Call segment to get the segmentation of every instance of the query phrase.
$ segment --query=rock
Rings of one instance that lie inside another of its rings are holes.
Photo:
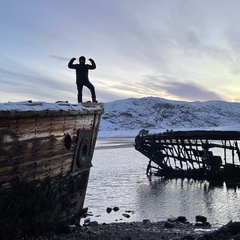
[[[201,215],[197,215],[195,218],[195,221],[198,222],[206,223],[207,222],[207,218]]]
[[[97,221],[93,221],[89,223],[89,226],[98,226],[98,222]]]
[[[169,222],[177,222],[178,220],[179,219],[175,217],[171,217],[167,219]]]
[[[174,228],[176,226],[174,224],[169,222],[165,222],[164,225],[164,227],[169,229],[170,228]]]
[[[210,223],[208,222],[197,222],[196,221],[195,226],[200,227],[211,227]]]
[[[231,221],[223,227],[221,228],[224,230],[232,234],[232,235],[236,235],[240,233],[240,222],[233,222]]]
[[[144,219],[143,222],[143,224],[147,224],[152,222],[148,219]]]
[[[115,207],[114,206],[113,211],[115,211],[115,212],[119,210],[119,207]]]
[[[132,213],[133,215],[134,211],[128,210],[127,210],[124,212],[128,213]]]
[[[88,208],[84,208],[81,210],[80,211],[79,213],[80,217],[86,217],[87,216]]]
[[[126,213],[124,213],[121,215],[127,218],[130,218],[130,215]]]
[[[185,223],[187,220],[185,216],[180,216],[176,219],[180,222]]]
[[[106,209],[107,213],[110,213],[112,210],[113,209],[109,207]]]
[[[84,224],[89,224],[90,222],[90,218],[86,218],[84,221]]]
[[[205,226],[210,227],[211,227],[211,225],[208,221],[207,223],[206,221]]]

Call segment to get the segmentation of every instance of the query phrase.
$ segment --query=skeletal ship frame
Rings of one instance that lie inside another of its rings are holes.
[[[240,144],[240,131],[204,131],[200,130],[194,131],[168,131],[157,134],[148,134],[147,130],[141,130],[135,139],[135,149],[140,152],[148,158],[149,158],[149,163],[147,169],[147,174],[152,174],[169,177],[185,177],[199,179],[232,179],[230,180],[240,179],[240,152],[239,148]]]

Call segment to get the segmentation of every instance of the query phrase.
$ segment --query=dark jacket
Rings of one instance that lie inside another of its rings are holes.
[[[89,81],[88,76],[88,70],[90,69],[94,69],[96,68],[96,64],[95,64],[94,60],[90,59],[89,60],[91,63],[91,65],[83,63],[79,64],[73,64],[73,63],[75,60],[75,58],[74,58],[69,61],[68,66],[71,69],[75,69],[76,71],[76,83],[83,83]]]

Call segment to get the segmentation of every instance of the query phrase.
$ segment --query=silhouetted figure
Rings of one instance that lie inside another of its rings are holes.
[[[97,103],[96,97],[95,90],[94,86],[90,83],[88,76],[88,70],[95,69],[96,67],[96,65],[93,59],[89,59],[89,60],[91,63],[91,65],[85,63],[86,60],[84,56],[81,56],[79,59],[79,64],[73,64],[73,63],[76,59],[77,58],[73,58],[69,61],[68,66],[71,69],[75,69],[76,71],[76,81],[78,92],[78,103],[82,102],[82,94],[83,86],[85,86],[91,91],[92,101],[92,102]]]

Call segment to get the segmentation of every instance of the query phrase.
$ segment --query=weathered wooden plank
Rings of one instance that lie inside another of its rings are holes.
[[[47,116],[51,117],[64,116],[74,116],[81,115],[98,114],[103,113],[103,110],[99,109],[93,109],[93,107],[90,111],[90,109],[84,109],[80,111],[79,110],[63,111],[30,111],[26,112],[12,111],[6,112],[2,111],[0,112],[2,117],[9,118],[15,118],[22,117],[20,118],[31,117],[43,117]]]
[[[0,168],[0,176],[1,180],[0,183],[6,182],[18,177],[25,178],[29,180],[34,178],[41,179],[47,176],[55,176],[61,173],[69,171],[70,168],[72,163],[72,159],[67,159],[62,161],[62,162],[58,161],[50,160],[49,161],[43,160],[40,165],[38,161],[35,169],[35,163],[28,163],[13,167],[8,167]]]
[[[82,116],[76,116],[69,120],[65,117],[61,117],[53,118],[47,117],[36,119],[38,118],[25,118],[23,119],[21,118],[17,120],[11,121],[7,121],[7,118],[5,124],[5,126],[2,121],[0,130],[7,130],[11,131],[11,130],[15,133],[22,134],[27,133],[46,132],[50,132],[65,131],[70,130],[74,128],[92,128],[93,126],[93,121],[94,117],[95,116],[91,115],[89,116],[85,116],[85,118]]]
[[[0,146],[2,150],[1,152],[1,156],[13,155],[12,152],[18,153],[18,154],[22,152],[26,152],[30,151],[31,154],[34,150],[34,152],[41,151],[41,153],[45,151],[50,150],[54,147],[57,149],[63,149],[65,148],[64,141],[65,137],[64,133],[60,133],[60,135],[51,136],[47,136],[36,138],[38,137],[22,140],[24,141],[16,141],[16,145],[13,145],[13,143],[9,141],[4,141]],[[76,135],[72,135],[73,140],[75,140],[76,139]],[[15,141],[15,138],[11,140]],[[72,145],[75,144],[74,141]],[[30,153],[25,153],[28,154]]]
[[[24,164],[30,162],[30,163],[35,162],[41,162],[41,158],[45,159],[49,158],[50,159],[52,155],[63,158],[65,155],[72,158],[73,155],[71,149],[73,150],[74,149],[73,145],[70,150],[66,150],[62,143],[57,145],[52,149],[51,150],[51,146],[46,145],[48,146],[41,147],[41,145],[38,149],[34,148],[30,149],[32,150],[26,149],[26,151],[15,151],[17,152],[12,151],[4,156],[1,157],[0,166],[14,165],[19,164]]]

